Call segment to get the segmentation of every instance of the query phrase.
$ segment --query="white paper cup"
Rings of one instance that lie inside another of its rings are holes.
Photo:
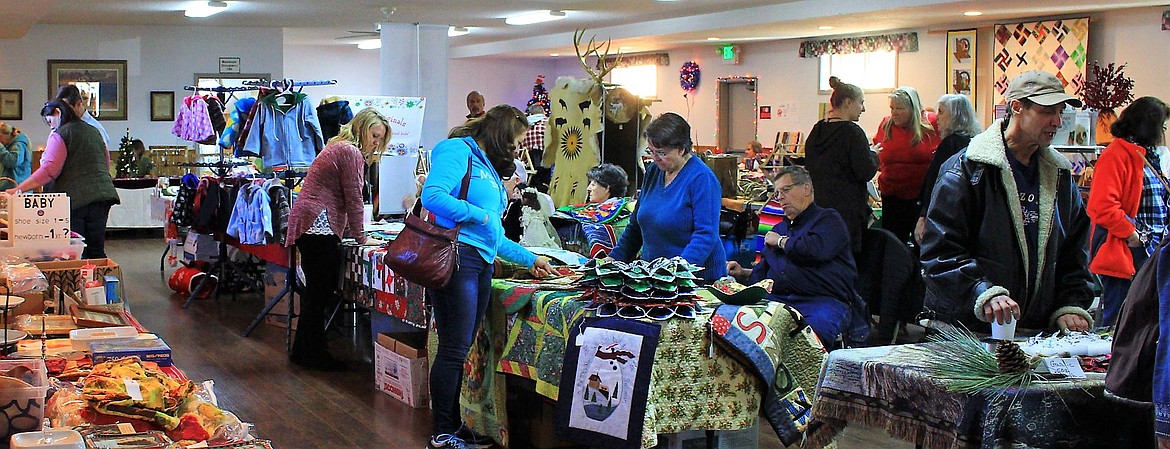
[[[363,207],[363,223],[367,225],[373,223],[373,215],[374,205],[370,204],[365,204]]]
[[[1014,318],[1004,324],[1000,324],[996,321],[991,322],[991,338],[998,340],[1012,340],[1014,337],[1016,326],[1016,322]]]

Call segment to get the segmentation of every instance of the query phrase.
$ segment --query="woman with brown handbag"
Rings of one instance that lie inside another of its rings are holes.
[[[306,176],[300,193],[289,214],[286,246],[296,244],[305,276],[306,291],[302,298],[298,327],[290,355],[290,362],[309,368],[330,371],[345,370],[344,364],[329,354],[324,330],[326,314],[336,303],[333,292],[344,261],[340,243],[342,237],[351,237],[364,244],[362,185],[365,163],[377,161],[386,146],[391,132],[388,120],[371,107],[358,112],[329,143],[314,160]]]
[[[429,302],[433,307],[438,339],[438,348],[430,374],[430,391],[433,413],[433,433],[428,447],[461,449],[491,445],[491,440],[474,433],[460,423],[459,394],[464,366],[473,338],[486,315],[495,257],[527,267],[534,277],[546,277],[551,271],[548,258],[536,256],[518,244],[504,237],[502,216],[507,204],[508,193],[503,180],[511,177],[516,168],[513,155],[516,144],[525,134],[529,124],[521,111],[509,105],[497,105],[484,115],[452,129],[448,138],[436,145],[431,154],[432,165],[421,194],[422,205],[434,214],[437,225],[450,229],[459,224],[458,262],[454,274],[443,288],[428,290]],[[465,176],[469,178],[464,199],[461,199]]]

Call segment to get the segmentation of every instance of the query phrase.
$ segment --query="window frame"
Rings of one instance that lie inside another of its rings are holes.
[[[828,78],[833,75],[831,67],[833,56],[845,56],[845,55],[829,54],[825,54],[818,57],[818,94],[831,94],[833,89],[821,89],[822,80],[827,83]],[[862,91],[867,94],[874,93],[892,93],[898,86],[898,73],[900,56],[900,52],[895,51],[881,53],[893,53],[893,86],[886,88],[868,88],[862,87]],[[830,73],[824,73],[824,58],[829,58]],[[851,53],[846,55],[867,54],[877,52],[862,52],[860,53]],[[868,77],[870,69],[867,66],[864,75]],[[842,77],[848,83],[850,77]]]

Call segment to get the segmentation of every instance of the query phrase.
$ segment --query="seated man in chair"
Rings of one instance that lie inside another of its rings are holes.
[[[765,245],[761,252],[761,261],[752,269],[743,268],[735,261],[728,262],[728,272],[743,284],[751,284],[767,278],[774,280],[773,288],[767,299],[788,304],[800,312],[824,344],[829,347],[842,335],[847,345],[865,341],[869,328],[864,304],[856,290],[857,270],[851,250],[850,235],[841,216],[835,210],[819,207],[814,202],[813,188],[808,172],[800,166],[788,166],[778,169],[775,200],[782,206],[786,219],[765,235]]]

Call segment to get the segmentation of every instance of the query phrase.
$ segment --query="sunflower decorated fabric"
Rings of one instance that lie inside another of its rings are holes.
[[[550,93],[551,103],[550,117],[546,126],[544,166],[556,165],[550,189],[555,204],[578,204],[586,201],[588,180],[586,174],[589,169],[599,164],[600,159],[597,135],[603,128],[602,112],[600,106],[602,88],[592,80],[559,77]]]

